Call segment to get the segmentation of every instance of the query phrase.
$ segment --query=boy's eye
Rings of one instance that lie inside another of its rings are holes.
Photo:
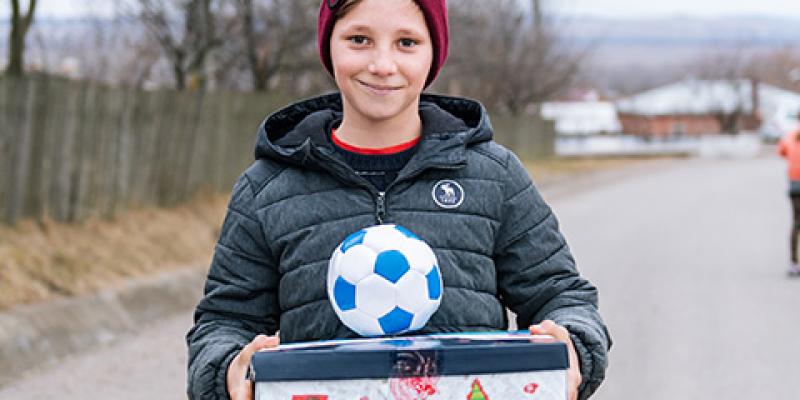
[[[368,43],[368,39],[366,36],[360,35],[354,35],[347,38],[347,40],[357,45],[364,45]]]
[[[417,40],[405,38],[400,40],[400,45],[403,47],[412,47],[418,44]]]

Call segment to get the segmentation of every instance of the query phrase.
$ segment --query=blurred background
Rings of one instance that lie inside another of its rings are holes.
[[[788,0],[643,2],[620,0],[450,0],[451,57],[430,92],[477,98],[489,108],[497,141],[518,153],[558,216],[581,269],[600,289],[601,309],[615,340],[607,380],[595,398],[798,398],[790,383],[800,352],[796,334],[800,329],[800,281],[786,278],[790,216],[784,168],[773,143],[800,123],[800,3]],[[186,356],[183,340],[207,270],[234,180],[251,163],[257,126],[269,113],[296,100],[336,89],[318,60],[315,31],[319,0],[0,0],[0,267],[0,398],[19,399],[55,395],[65,398],[183,398]]]

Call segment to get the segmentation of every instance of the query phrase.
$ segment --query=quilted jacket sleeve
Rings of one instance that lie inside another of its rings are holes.
[[[559,230],[557,220],[549,207],[543,200],[519,160],[511,153],[508,168],[504,212],[495,250],[495,260],[498,273],[498,291],[505,305],[517,315],[518,326],[522,329],[546,319],[552,320],[568,329],[578,353],[582,377],[579,398],[586,399],[594,392],[604,379],[611,339],[597,309],[597,290],[591,283],[580,276],[565,240]]]
[[[189,399],[229,399],[225,383],[227,367],[238,352],[258,334],[274,334],[278,329],[279,310],[277,297],[278,277],[274,260],[265,241],[261,225],[255,215],[254,191],[247,178],[244,174],[235,185],[212,261],[204,291],[204,296],[195,310],[195,324],[186,337],[189,352],[187,392]]]

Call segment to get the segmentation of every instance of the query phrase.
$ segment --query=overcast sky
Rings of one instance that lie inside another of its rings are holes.
[[[572,14],[629,17],[651,17],[677,15],[698,16],[760,15],[767,16],[783,16],[795,18],[800,18],[800,0],[671,0],[665,1],[643,0],[634,1],[630,0],[544,0],[548,6],[556,7],[563,12]]]
[[[565,14],[631,18],[681,15],[690,16],[713,16],[744,15],[781,16],[800,18],[800,0],[670,0],[666,1],[646,0],[544,0],[545,5]],[[110,15],[114,0],[40,0],[36,16],[48,17],[53,16],[64,17],[85,14],[89,9],[94,13]],[[0,0],[0,18],[7,20],[10,13],[8,1]],[[26,7],[29,0],[24,0],[20,2]]]

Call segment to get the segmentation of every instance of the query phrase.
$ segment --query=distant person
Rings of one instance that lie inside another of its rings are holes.
[[[235,184],[193,328],[186,336],[189,348],[188,389],[189,399],[252,399],[252,383],[245,378],[253,352],[286,343],[358,336],[340,322],[326,294],[327,264],[332,251],[351,233],[375,224],[394,223],[408,228],[429,243],[439,259],[444,285],[441,305],[420,333],[505,330],[509,327],[505,307],[516,313],[518,326],[535,334],[548,334],[567,345],[570,361],[567,381],[570,400],[588,398],[603,381],[611,340],[597,309],[597,289],[580,275],[553,212],[540,195],[517,156],[492,140],[492,129],[484,107],[475,100],[423,93],[443,66],[448,50],[447,7],[444,0],[323,0],[319,9],[318,34],[320,57],[340,91],[295,103],[269,116],[258,131],[254,162]]]
[[[779,142],[778,147],[778,151],[781,156],[787,160],[788,165],[789,187],[789,196],[791,200],[793,211],[793,221],[790,236],[790,262],[787,273],[791,276],[800,276],[800,268],[798,265],[798,235],[800,232],[800,113],[799,111],[797,116],[799,124],[794,129],[786,134]]]

